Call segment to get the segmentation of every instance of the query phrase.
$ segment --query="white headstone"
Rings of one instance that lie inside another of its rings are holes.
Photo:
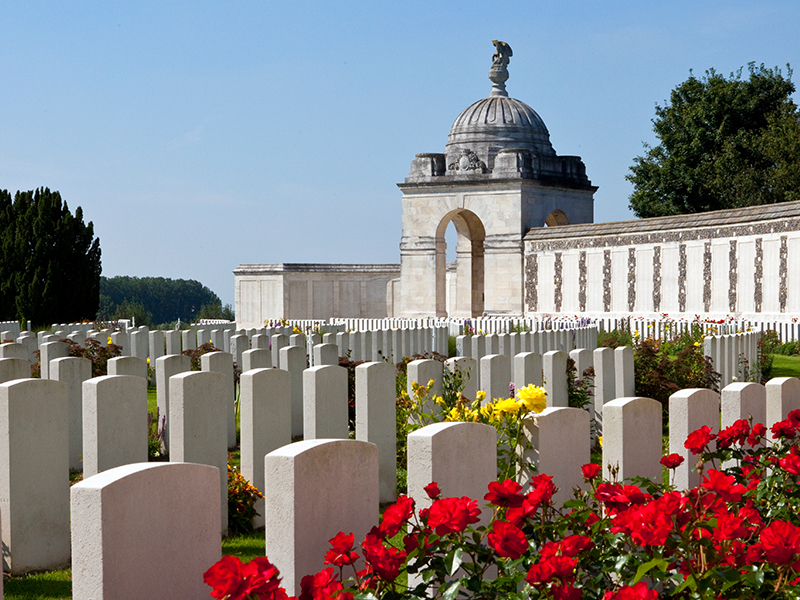
[[[217,468],[199,464],[141,463],[117,467],[76,484],[70,489],[72,521],[72,597],[76,599],[121,600],[140,598],[201,598],[209,596],[209,587],[203,582],[203,573],[221,557],[218,486],[220,477]],[[176,498],[180,498],[180,509],[176,510]]]
[[[226,409],[227,433],[227,448],[232,449],[236,447],[236,428],[235,397],[233,357],[230,353],[224,352],[211,352],[201,356],[201,370],[215,372],[222,374],[225,379],[225,386],[228,391],[225,401]]]
[[[290,373],[291,382],[292,429],[292,437],[298,437],[304,435],[304,395],[303,393],[304,377],[303,373],[306,368],[307,362],[305,347],[301,346],[290,346],[280,349],[280,368]]]
[[[716,434],[719,430],[720,408],[720,395],[715,390],[695,388],[681,390],[671,395],[669,399],[669,454],[675,453],[680,455],[686,460],[675,469],[674,484],[678,490],[686,490],[694,488],[700,484],[699,476],[695,468],[699,457],[692,454],[684,445],[689,434],[704,426],[710,427],[711,431]]]
[[[265,368],[249,370],[242,374],[240,382],[241,424],[241,474],[255,487],[265,493],[263,462],[266,454],[291,442],[291,380],[288,372],[280,369]],[[263,499],[257,499],[255,506],[258,515],[254,519],[254,527],[263,527],[265,522],[265,508]]]
[[[83,468],[82,458],[83,450],[83,401],[82,397],[83,383],[92,377],[92,364],[89,359],[74,357],[64,357],[50,361],[50,378],[67,384],[69,423],[69,465],[71,470],[80,472]]]
[[[487,394],[486,402],[510,397],[511,367],[509,358],[507,356],[498,354],[489,354],[480,359],[480,369],[481,373],[480,377],[481,387]]]
[[[265,456],[266,554],[279,570],[283,579],[282,584],[290,595],[299,595],[301,577],[321,571],[329,540],[341,531],[354,534],[356,540],[363,540],[367,532],[379,522],[378,468],[378,450],[375,445],[355,440],[320,440],[303,441],[281,447]],[[318,368],[341,369],[327,366]]]
[[[764,425],[769,429],[774,423],[784,420],[792,410],[796,410],[800,409],[800,379],[793,377],[780,377],[772,379],[765,384],[766,400],[766,409]]]
[[[132,356],[116,357],[108,360],[107,366],[108,370],[108,375],[128,375],[147,379],[147,365],[145,361],[139,358]]]
[[[544,473],[553,477],[553,482],[558,489],[553,499],[559,504],[573,498],[573,489],[585,487],[581,467],[590,461],[590,416],[587,410],[565,407],[547,407],[543,412],[529,416],[524,422],[524,433],[531,445],[530,449],[523,452],[525,460],[536,465],[539,473]],[[519,481],[524,487],[528,477]]]
[[[617,481],[638,476],[649,478],[655,481],[661,481],[662,467],[660,463],[662,455],[662,404],[650,398],[635,397],[614,399],[603,406],[603,477],[608,480],[613,479],[608,466],[618,469],[616,477]]]
[[[147,382],[145,378],[126,375],[110,375],[90,379],[83,382],[83,432],[82,448],[84,477],[87,478],[98,473],[118,466],[139,462],[148,462],[147,403]]]
[[[230,396],[225,375],[219,372],[202,371],[181,373],[171,377],[169,381],[170,391],[170,406],[167,420],[170,428],[169,447],[170,462],[189,462],[213,466],[219,470],[220,531],[224,533],[228,528],[227,497],[227,429],[226,424],[227,406]]]
[[[69,470],[68,406],[67,387],[63,382],[44,379],[24,379],[0,384],[0,497],[4,501],[0,513],[3,548],[3,569],[15,575],[36,570],[50,570],[68,565],[70,558]]]
[[[396,499],[396,438],[397,434],[395,369],[393,365],[381,361],[364,363],[355,368],[356,418],[356,439],[373,443],[378,447],[379,457],[379,489],[380,503],[391,502]]]
[[[31,363],[25,359],[19,358],[0,358],[0,383],[31,377]]]
[[[172,355],[168,356],[162,356],[155,361],[156,389],[157,404],[158,414],[167,417],[166,424],[164,428],[164,442],[168,448],[169,442],[169,414],[170,394],[169,379],[174,375],[191,370],[191,362],[188,356],[182,355]]]
[[[544,387],[547,393],[547,407],[568,407],[568,384],[566,376],[566,369],[568,354],[563,351],[558,350],[556,351],[549,351],[544,354],[543,358],[544,380],[545,378]]]
[[[341,367],[332,365],[323,365],[306,369],[303,373],[303,392],[304,396],[303,417],[304,428],[303,433],[305,441],[326,438],[338,438],[345,439],[349,436],[347,384],[347,370]]]

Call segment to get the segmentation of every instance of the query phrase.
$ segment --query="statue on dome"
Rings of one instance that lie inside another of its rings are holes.
[[[512,50],[508,44],[502,41],[496,40],[491,40],[496,49],[496,53],[492,55],[493,67],[505,68],[509,63],[509,59],[513,54]]]

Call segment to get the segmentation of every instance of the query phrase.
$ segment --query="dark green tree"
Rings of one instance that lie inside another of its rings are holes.
[[[220,299],[215,293],[198,281],[180,279],[176,280],[159,277],[141,277],[120,276],[110,278],[102,277],[100,284],[100,292],[103,302],[98,317],[102,319],[136,316],[137,325],[145,314],[150,313],[147,322],[154,325],[173,322],[180,318],[183,322],[191,322],[196,319],[201,307],[208,304],[220,304]],[[120,312],[120,306],[135,310],[127,315]]]
[[[635,158],[627,179],[633,183],[634,191],[630,197],[630,207],[639,218],[692,213],[774,203],[800,199],[800,113],[791,96],[795,89],[790,68],[785,78],[778,68],[771,69],[751,63],[748,67],[749,78],[742,78],[742,69],[726,78],[712,69],[699,79],[693,75],[674,89],[664,106],[657,105],[652,127],[660,142],[655,148],[645,144],[646,155]]]
[[[101,252],[98,239],[94,237],[92,221],[84,225],[82,210],[79,206],[73,215],[57,191],[51,192],[47,187],[32,191],[16,193],[13,200],[7,190],[0,190],[0,249],[2,253],[0,264],[0,319],[26,319],[38,324],[78,321],[93,318],[98,309],[101,266]]]

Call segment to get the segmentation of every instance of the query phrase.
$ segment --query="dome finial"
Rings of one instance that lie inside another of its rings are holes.
[[[508,97],[505,84],[509,76],[507,68],[510,58],[513,54],[511,48],[507,43],[497,40],[491,40],[496,50],[492,57],[493,62],[489,74],[489,78],[493,83],[491,96],[501,96]]]

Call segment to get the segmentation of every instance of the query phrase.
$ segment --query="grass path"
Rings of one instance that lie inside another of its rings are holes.
[[[771,377],[795,377],[800,378],[800,356],[791,356],[777,355],[773,355],[773,362],[771,374]]]

